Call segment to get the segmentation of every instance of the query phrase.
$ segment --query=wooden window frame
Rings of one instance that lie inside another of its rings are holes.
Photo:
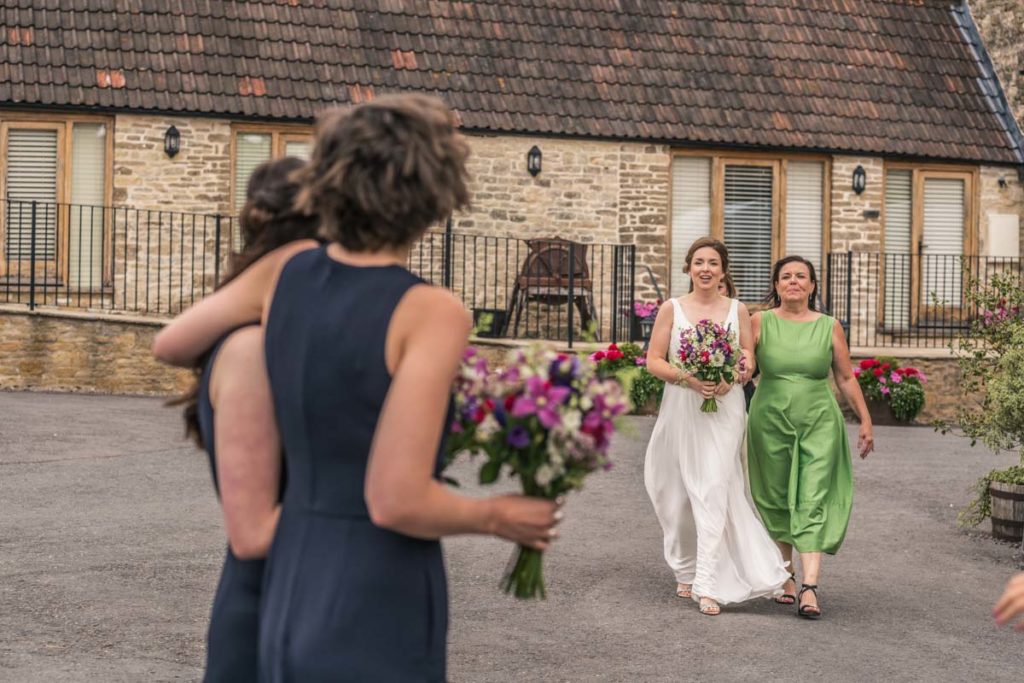
[[[876,325],[880,331],[885,329],[884,313],[886,296],[885,285],[885,259],[886,215],[885,198],[887,194],[889,170],[905,170],[911,172],[911,215],[910,258],[919,253],[923,232],[924,208],[924,181],[929,178],[942,178],[963,180],[965,184],[965,200],[968,204],[965,212],[962,254],[967,257],[976,256],[980,237],[980,167],[975,165],[964,165],[891,161],[883,161],[883,183],[881,197],[880,254],[878,298],[876,304]],[[917,326],[920,321],[920,300],[923,263],[919,260],[911,269],[910,316],[910,326]],[[960,308],[953,308],[955,315],[962,315]],[[965,287],[967,283],[965,279],[960,286]]]
[[[0,198],[6,199],[8,134],[11,127],[17,129],[58,130],[57,187],[57,205],[67,207],[71,192],[71,166],[74,123],[97,123],[105,125],[104,180],[104,207],[113,207],[113,182],[115,118],[111,116],[80,114],[65,114],[53,112],[33,112],[29,115],[22,111],[0,110]],[[70,211],[58,209],[57,242],[58,261],[44,261],[41,270],[37,261],[37,271],[43,276],[56,276],[61,284],[68,283],[70,264],[68,260],[70,231],[69,221]],[[103,286],[108,285],[112,280],[113,269],[112,256],[112,215],[104,209]],[[12,270],[6,259],[6,223],[0,214],[0,277],[20,279],[29,277],[20,265]]]
[[[271,136],[271,159],[277,159],[283,157],[286,143],[294,141],[312,141],[314,132],[312,125],[298,124],[267,124],[233,123],[231,127],[230,149],[229,147],[231,190],[229,200],[229,207],[236,207],[236,193],[245,189],[236,187],[236,141],[239,134],[253,133]]]
[[[672,176],[673,160],[678,157],[694,157],[707,158],[711,160],[710,217],[710,236],[724,241],[724,190],[725,166],[733,165],[772,167],[773,173],[772,262],[786,255],[786,212],[788,163],[795,161],[807,161],[823,163],[822,194],[822,237],[819,263],[825,268],[831,241],[831,214],[832,158],[827,155],[808,153],[781,153],[750,151],[728,151],[705,149],[675,149],[669,154],[668,231],[668,254],[672,254]],[[827,284],[822,273],[818,273],[819,285],[819,295],[824,301]],[[672,291],[672,278],[677,275],[669,271],[667,291]]]

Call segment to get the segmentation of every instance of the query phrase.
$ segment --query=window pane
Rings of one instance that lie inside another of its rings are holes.
[[[6,172],[7,187],[6,218],[6,236],[5,253],[8,261],[21,260],[28,261],[31,257],[32,223],[30,201],[39,202],[36,211],[36,259],[41,260],[54,260],[56,251],[57,154],[58,134],[57,130],[22,129],[10,128],[8,134],[8,162]]]
[[[71,191],[68,232],[68,263],[69,283],[78,289],[97,287],[102,284],[104,229],[105,178],[106,126],[101,123],[75,123],[72,130]]]
[[[284,155],[287,157],[295,157],[304,160],[308,160],[310,156],[312,144],[310,140],[285,140]]]
[[[823,273],[821,265],[824,200],[823,196],[824,164],[820,162],[790,162],[787,169],[786,180],[786,236],[785,255],[800,255],[812,262],[820,279]]]
[[[693,241],[700,237],[710,235],[710,186],[711,160],[707,158],[685,157],[677,157],[673,160],[672,173],[672,213],[670,295],[677,296],[686,293],[689,289],[689,277],[683,273],[686,253]]]
[[[964,193],[965,185],[964,180],[945,178],[926,178],[924,182],[924,208],[922,238],[923,268],[922,296],[924,305],[931,305],[936,297],[942,303],[959,306],[961,297],[961,256],[963,252],[965,209]]]
[[[725,167],[724,228],[724,240],[729,250],[731,271],[741,299],[745,301],[756,301],[761,298],[768,285],[770,278],[772,250],[773,192],[773,172],[771,168],[730,165]]]
[[[911,311],[912,276],[910,255],[911,251],[912,173],[908,170],[891,170],[886,176],[885,213],[884,296],[882,316],[885,329],[891,331],[902,331],[909,327]]]
[[[235,142],[234,208],[236,217],[245,203],[248,181],[254,169],[271,158],[272,142],[272,134],[247,133],[243,132],[236,135]],[[233,237],[233,246],[237,250],[241,248],[241,231],[236,228]]]

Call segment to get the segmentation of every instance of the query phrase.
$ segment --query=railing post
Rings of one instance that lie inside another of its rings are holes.
[[[451,290],[452,243],[453,242],[452,225],[452,218],[449,216],[446,222],[446,226],[444,234],[443,243],[442,281],[444,288]]]
[[[620,288],[622,249],[622,245],[612,245],[613,257],[612,290],[611,299],[613,308],[611,319],[611,342],[618,343],[618,332],[620,316],[621,295]]]
[[[636,245],[627,245],[628,262],[629,294],[627,304],[628,315],[627,319],[629,326],[628,338],[631,342],[635,341],[633,337],[633,320],[635,313],[633,303],[636,299],[636,271],[637,267],[636,250]],[[660,297],[661,295],[660,289],[652,275],[651,279]]]
[[[825,268],[825,272],[823,273],[822,280],[826,285],[825,304],[825,314],[834,315],[835,311],[833,307],[833,295],[834,283],[832,263],[833,254],[830,252],[826,255]]]
[[[568,299],[569,303],[568,312],[568,328],[567,332],[568,342],[568,348],[572,350],[574,338],[574,313],[575,303],[574,282],[575,260],[575,244],[571,241],[568,246]]]
[[[214,289],[219,283],[220,264],[221,254],[222,217],[222,216],[218,213],[215,217],[215,243],[214,266]]]
[[[35,305],[36,267],[37,231],[37,201],[33,200],[31,206],[30,256],[30,276],[29,299],[29,309],[34,311]]]
[[[853,322],[852,299],[852,284],[853,276],[852,272],[853,256],[853,251],[848,249],[846,257],[846,307],[847,329],[847,340],[848,344],[852,344],[852,328]]]

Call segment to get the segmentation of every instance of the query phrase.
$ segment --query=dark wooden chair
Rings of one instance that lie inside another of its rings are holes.
[[[529,251],[514,284],[503,334],[507,336],[509,324],[513,324],[513,336],[517,337],[523,310],[530,301],[552,305],[567,304],[576,306],[579,312],[581,329],[586,329],[596,317],[593,295],[593,283],[587,261],[588,245],[557,238],[527,240]],[[570,292],[570,273],[572,284]]]

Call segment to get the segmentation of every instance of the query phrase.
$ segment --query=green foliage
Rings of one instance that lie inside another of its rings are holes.
[[[645,406],[653,399],[660,405],[664,382],[650,373],[645,366],[645,354],[641,346],[634,343],[610,344],[606,349],[590,354],[590,359],[597,364],[597,374],[603,378],[614,378],[618,380],[629,397],[634,411]]]
[[[1021,313],[1024,306],[1024,289],[1020,276],[1011,272],[997,273],[985,282],[969,279],[965,304],[967,309],[980,311],[968,329],[952,346],[961,372],[961,388],[967,400],[962,401],[955,424],[940,422],[935,426],[944,433],[956,431],[970,438],[972,447],[980,442],[992,450],[1020,450],[1024,442],[1024,318]],[[977,525],[991,515],[990,484],[994,482],[1024,485],[1024,464],[1000,470],[994,470],[978,480],[974,487],[975,498],[958,515],[959,525]]]

